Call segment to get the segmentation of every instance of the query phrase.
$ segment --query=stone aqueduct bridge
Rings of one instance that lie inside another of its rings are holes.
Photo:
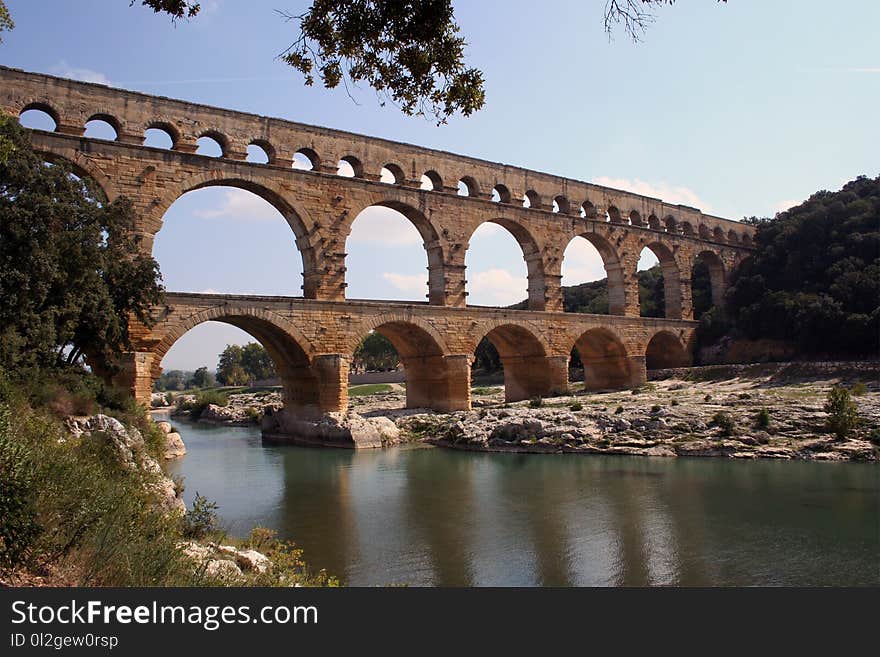
[[[567,388],[567,361],[574,346],[585,364],[588,388],[635,386],[646,379],[646,365],[665,366],[689,361],[693,331],[690,276],[698,257],[709,266],[714,300],[720,299],[729,272],[752,250],[752,227],[652,198],[548,174],[376,138],[0,67],[0,109],[15,116],[29,109],[43,110],[55,120],[55,132],[33,131],[32,142],[48,159],[65,161],[79,174],[96,180],[109,200],[124,195],[135,203],[139,244],[149,253],[170,204],[189,191],[215,185],[239,187],[263,197],[287,219],[303,264],[303,298],[253,297],[169,293],[154,328],[132,327],[134,352],[127,355],[124,378],[138,399],[146,400],[164,354],[185,331],[207,320],[225,321],[249,332],[271,352],[284,384],[286,411],[292,416],[308,416],[346,408],[348,362],[357,344],[371,329],[385,334],[399,351],[407,371],[407,404],[457,410],[470,407],[470,363],[480,338],[488,336],[502,356],[508,400],[519,399]],[[346,300],[345,244],[356,216],[369,206],[385,206],[403,213],[419,231],[427,254],[429,290],[425,304]],[[519,311],[467,306],[465,256],[472,233],[485,221],[507,228],[521,246],[528,273],[528,310]],[[578,236],[589,240],[602,256],[609,281],[610,316],[562,313],[561,268],[565,247]],[[657,255],[665,275],[666,319],[640,318],[636,265],[645,246]],[[83,137],[86,123],[97,118],[110,124],[118,137],[112,141]],[[163,129],[171,139],[171,149],[143,146],[146,129]],[[196,154],[197,140],[204,135],[213,138],[223,150],[220,158]],[[261,147],[269,159],[265,165],[245,161],[250,144]],[[292,167],[297,152],[310,160],[311,171]],[[355,177],[337,175],[339,161],[349,162]],[[379,181],[383,167],[395,178],[393,184]],[[422,189],[425,175],[432,189]]]

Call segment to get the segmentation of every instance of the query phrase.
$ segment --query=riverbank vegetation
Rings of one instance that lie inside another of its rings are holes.
[[[31,150],[27,134],[12,117],[0,115],[0,135],[10,147],[0,165],[0,362],[0,585],[166,586],[209,585],[329,585],[337,582],[323,573],[312,573],[296,548],[258,529],[244,542],[231,539],[214,527],[207,538],[220,545],[209,560],[194,556],[191,532],[194,511],[183,513],[182,482],[173,482],[163,474],[158,462],[165,447],[165,435],[126,391],[107,383],[116,372],[118,355],[129,348],[129,320],[152,326],[151,308],[164,298],[157,262],[141,253],[132,236],[133,208],[124,197],[108,203],[88,180],[77,178],[64,164],[48,164]],[[260,567],[211,566],[231,559],[246,562],[257,543],[264,551]],[[207,384],[206,367],[197,382]]]

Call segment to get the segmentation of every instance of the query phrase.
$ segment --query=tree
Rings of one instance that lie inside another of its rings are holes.
[[[622,24],[625,32],[636,42],[640,40],[649,25],[654,22],[653,8],[657,6],[674,4],[676,0],[607,0],[605,7],[604,22],[605,31],[610,37],[616,25]],[[717,2],[727,2],[727,0],[717,0]]]
[[[0,0],[0,33],[14,29],[14,23],[8,10],[4,2]],[[2,36],[0,36],[0,43],[2,43]]]
[[[458,35],[460,30],[454,18],[451,0],[363,0],[356,2],[341,0],[315,0],[307,12],[298,16],[282,13],[285,19],[299,22],[299,36],[282,54],[282,59],[305,76],[305,85],[313,85],[316,74],[326,88],[334,88],[341,84],[367,82],[383,101],[390,100],[407,115],[432,116],[442,125],[456,110],[467,116],[480,109],[485,101],[482,72],[464,64],[464,39]]]
[[[409,116],[431,116],[441,125],[456,111],[468,116],[482,108],[486,99],[482,72],[465,64],[465,42],[455,21],[451,0],[314,0],[307,11],[298,15],[278,11],[285,21],[299,23],[299,32],[295,40],[279,57],[303,75],[307,86],[313,85],[316,75],[327,89],[365,82],[377,93],[383,105],[389,100]],[[607,0],[604,15],[605,30],[610,36],[615,25],[621,24],[634,41],[638,41],[654,18],[652,8],[665,4],[674,4],[675,0]],[[196,18],[201,4],[187,0],[141,0],[141,5],[169,15],[172,20]],[[12,29],[13,24],[4,3],[0,0],[0,31]],[[138,0],[130,0],[129,6],[134,6]]]
[[[368,371],[396,369],[400,363],[399,355],[393,345],[387,338],[377,331],[372,331],[363,339],[354,352],[352,366],[353,371]]]
[[[734,272],[726,297],[726,312],[735,332],[748,338],[770,338],[791,342],[801,355],[876,355],[880,349],[877,338],[880,333],[880,176],[872,180],[863,176],[848,183],[838,192],[819,191],[803,203],[769,219],[753,222],[758,227],[755,238],[756,252]]]
[[[244,385],[251,381],[276,377],[275,366],[268,353],[262,345],[255,343],[249,343],[243,347],[238,345],[228,345],[220,355],[217,370],[217,380],[225,385]]]
[[[195,370],[188,382],[190,387],[199,388],[205,388],[213,386],[215,382],[215,378],[213,374],[208,371],[207,367],[203,366]]]
[[[0,135],[12,145],[8,160],[0,163],[0,299],[0,365],[12,368],[34,366],[42,368],[77,363],[84,355],[92,366],[108,372],[117,353],[130,348],[128,329],[130,316],[149,327],[154,323],[150,310],[164,299],[158,266],[153,258],[142,253],[134,238],[135,215],[131,202],[121,197],[108,204],[92,181],[75,178],[63,164],[48,164],[31,149],[28,133],[11,117],[0,115]]]
[[[242,349],[241,356],[241,365],[251,380],[260,380],[274,378],[276,374],[275,366],[270,356],[264,347],[256,342],[245,345]]]

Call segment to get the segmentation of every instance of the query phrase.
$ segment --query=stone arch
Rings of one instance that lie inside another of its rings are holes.
[[[596,209],[593,203],[589,200],[585,200],[581,205],[581,216],[585,218],[591,219],[595,219],[597,215]]]
[[[340,158],[339,162],[347,163],[352,169],[354,178],[364,178],[364,167],[362,161],[358,158],[352,155],[346,155]]]
[[[250,307],[232,307],[225,305],[210,308],[189,316],[171,327],[164,335],[153,350],[155,357],[153,364],[154,378],[160,374],[160,362],[177,340],[194,327],[209,321],[225,322],[240,328],[259,339],[248,327],[254,328],[264,335],[274,334],[274,342],[279,344],[284,335],[294,342],[298,351],[291,352],[303,358],[302,362],[310,363],[316,351],[310,340],[293,324],[283,317],[265,309]]]
[[[653,230],[660,231],[664,230],[664,226],[658,217],[653,213],[651,213],[648,218],[647,223],[649,228]]]
[[[303,147],[295,150],[294,156],[300,154],[310,163],[312,171],[318,171],[321,165],[321,159],[317,152],[313,149],[308,147]]]
[[[447,346],[438,331],[427,322],[406,314],[389,313],[368,319],[351,332],[351,337],[346,348],[348,354],[353,354],[360,341],[371,331],[378,332],[390,341],[400,357],[406,375],[406,407],[411,408],[430,408],[441,411],[467,405],[468,385],[467,370],[455,367],[453,362],[447,357]]]
[[[467,193],[463,195],[471,197],[478,198],[480,195],[480,188],[475,178],[469,175],[464,175],[459,181],[464,187]]]
[[[615,205],[608,205],[607,212],[608,218],[611,223],[617,224],[621,224],[625,223],[620,211]]]
[[[493,191],[493,195],[497,193],[497,202],[502,203],[509,204],[511,201],[512,195],[508,187],[501,183],[499,183],[494,186]]]
[[[122,123],[112,114],[106,111],[100,111],[90,115],[85,121],[83,127],[85,130],[85,125],[92,121],[103,121],[112,127],[116,134],[116,140],[118,141],[123,133]]]
[[[560,194],[554,198],[555,207],[554,211],[563,214],[569,214],[571,210],[571,205],[567,197]]]
[[[656,332],[647,343],[645,351],[646,366],[647,370],[664,369],[678,367],[688,367],[691,363],[691,359],[680,338],[670,331],[664,329]]]
[[[722,258],[714,251],[706,249],[697,253],[692,264],[692,270],[698,261],[702,261],[708,267],[711,287],[712,306],[722,306],[726,277],[725,267]]]
[[[542,201],[541,196],[534,190],[530,189],[524,193],[524,201],[523,206],[527,203],[529,208],[534,209],[542,209]]]
[[[72,173],[82,178],[90,178],[98,185],[107,201],[111,202],[117,198],[119,194],[114,183],[100,167],[99,165],[78,151],[68,152],[62,154],[46,149],[41,149],[35,144],[33,149],[47,161],[57,163],[62,163],[70,167]]]
[[[172,144],[171,148],[174,149],[178,147],[181,140],[181,136],[180,132],[171,121],[160,119],[147,122],[144,128],[145,140],[146,138],[146,131],[152,129],[159,130],[166,133],[171,140]]]
[[[643,248],[649,249],[658,259],[663,275],[665,308],[664,309],[664,316],[669,319],[681,319],[683,310],[681,291],[681,270],[672,249],[660,241],[642,242]]]
[[[442,178],[439,173],[435,170],[427,170],[423,175],[423,177],[430,181],[431,187],[431,191],[443,192],[443,182]]]
[[[691,223],[686,221],[680,223],[681,234],[685,236],[691,237],[695,236],[695,232],[693,227]]]
[[[708,240],[712,240],[712,233],[710,229],[707,225],[701,223],[698,227],[698,235],[701,239]]]
[[[57,132],[62,124],[61,115],[49,101],[42,99],[27,99],[22,105],[18,113],[19,118],[24,112],[31,110],[35,110],[43,112],[49,116],[56,123],[55,131]]]
[[[283,414],[292,418],[307,418],[320,416],[326,406],[325,395],[328,382],[324,375],[313,367],[314,349],[310,342],[292,323],[280,316],[264,309],[249,307],[232,307],[225,304],[207,309],[187,317],[172,327],[152,350],[154,357],[151,365],[150,376],[153,381],[161,374],[161,360],[176,341],[192,328],[207,321],[216,321],[236,326],[255,338],[267,351],[272,359],[282,383],[284,409]]]
[[[725,235],[724,230],[720,226],[716,226],[712,232],[712,238],[717,242],[725,242]]]
[[[350,331],[348,340],[345,347],[346,353],[353,353],[364,336],[370,332],[386,325],[399,326],[410,326],[415,330],[421,331],[420,336],[424,341],[420,344],[423,348],[423,355],[443,355],[450,352],[445,340],[438,330],[428,322],[418,317],[404,313],[385,313],[374,317],[369,317],[354,327]],[[418,355],[419,349],[415,348],[419,343],[411,340],[410,344],[414,349],[405,348],[408,356]],[[402,335],[398,338],[403,339]]]
[[[444,257],[439,235],[433,224],[422,211],[404,202],[393,199],[385,199],[352,209],[345,221],[340,227],[340,232],[346,243],[351,233],[353,223],[364,209],[375,206],[389,208],[400,213],[414,225],[422,239],[428,262],[428,273],[429,303],[433,305],[443,305],[445,300]]]
[[[500,226],[512,235],[519,245],[526,265],[527,273],[528,310],[544,310],[546,303],[545,299],[546,283],[545,277],[546,273],[540,247],[531,232],[527,227],[515,220],[506,218],[496,218],[482,222],[474,227],[469,237],[469,241],[477,229],[484,223],[492,223]],[[466,250],[462,257],[468,255]]]
[[[552,392],[551,385],[550,347],[543,335],[526,324],[496,320],[490,320],[477,326],[473,348],[475,350],[483,338],[488,339],[496,349],[500,357],[504,372],[505,400],[511,402],[537,397],[549,396]]]
[[[629,214],[629,223],[634,226],[640,226],[638,227],[644,226],[644,222],[643,222],[641,214],[636,210],[631,210]]]
[[[492,334],[500,340],[507,340],[501,345],[512,347],[507,353],[511,355],[534,355],[549,356],[552,352],[551,346],[542,332],[535,327],[525,322],[510,321],[503,319],[489,319],[477,324],[474,329],[475,338],[472,346],[474,351],[483,338]],[[528,345],[528,349],[524,351],[512,348],[518,343]],[[502,355],[501,347],[493,342]]]
[[[668,233],[678,233],[678,223],[674,216],[668,215],[664,220],[665,228]]]
[[[727,234],[727,241],[732,244],[737,245],[740,241],[738,233],[734,229],[730,229]]]
[[[586,330],[573,342],[572,349],[576,349],[584,366],[584,390],[592,390],[619,389],[633,386],[636,380],[624,343],[608,328],[597,327]]]
[[[219,146],[221,151],[220,158],[227,158],[229,155],[229,150],[230,142],[228,137],[217,129],[207,129],[202,131],[197,135],[196,142],[202,138],[207,138],[216,142]]]
[[[316,298],[317,288],[320,278],[317,274],[317,256],[311,241],[311,232],[314,222],[307,212],[300,204],[286,196],[287,191],[272,181],[245,175],[225,177],[219,176],[217,171],[208,171],[192,175],[175,188],[168,191],[161,198],[154,200],[148,209],[145,224],[149,239],[145,241],[145,248],[152,252],[153,241],[162,226],[165,213],[175,201],[188,192],[215,186],[225,186],[238,188],[255,194],[270,204],[284,217],[296,237],[296,245],[302,258],[304,283],[303,294],[305,298]]]
[[[268,140],[258,138],[250,141],[248,145],[254,145],[261,149],[265,154],[267,158],[267,164],[274,164],[277,157],[277,152],[273,145]]]
[[[595,247],[602,259],[607,276],[609,311],[610,315],[624,315],[626,307],[626,292],[623,267],[618,252],[608,239],[594,232],[580,232],[570,239],[566,247],[574,240],[580,238],[585,239]]]
[[[399,165],[392,163],[386,163],[383,168],[387,170],[393,177],[393,184],[403,184],[406,182],[406,178],[405,174],[403,170]]]

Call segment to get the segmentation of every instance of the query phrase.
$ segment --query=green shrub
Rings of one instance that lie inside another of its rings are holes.
[[[858,424],[859,420],[856,404],[852,399],[848,390],[841,386],[834,386],[829,393],[824,409],[828,416],[826,423],[826,428],[836,435],[838,439],[842,439],[851,434]]]
[[[868,390],[867,385],[863,382],[859,381],[852,386],[851,391],[852,396],[860,396],[866,394]]]
[[[710,394],[706,394],[704,397],[703,401],[705,402],[709,402],[712,400],[712,396]]]
[[[625,411],[624,410],[623,406],[620,406],[620,405],[615,409],[614,414],[621,414]]]
[[[651,413],[655,414],[659,412],[661,410],[661,406],[656,404],[651,406]]]
[[[538,408],[543,406],[544,402],[542,397],[538,396],[530,399],[529,404],[529,408]]]
[[[722,436],[733,436],[736,432],[736,423],[730,414],[723,411],[718,411],[713,416],[710,424],[720,428]]]
[[[182,532],[184,537],[196,540],[204,538],[218,529],[217,504],[209,500],[198,493],[196,493],[191,509],[187,511],[182,520]]]
[[[583,410],[583,405],[579,402],[572,402],[569,407],[570,411],[575,412]]]
[[[678,406],[679,404],[678,400],[673,398],[670,403],[672,407],[673,406]]]
[[[213,389],[209,389],[198,392],[194,399],[185,401],[180,404],[178,408],[183,411],[189,411],[192,419],[197,420],[209,405],[224,407],[228,404],[228,397],[226,393]]]
[[[771,416],[769,411],[767,408],[763,408],[756,414],[755,424],[756,428],[764,430],[768,429],[770,425]]]

